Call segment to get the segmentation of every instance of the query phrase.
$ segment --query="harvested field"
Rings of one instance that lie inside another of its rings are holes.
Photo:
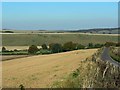
[[[50,86],[53,82],[57,80],[57,81],[66,76],[80,66],[78,65],[82,63],[80,62],[86,59],[86,58],[91,56],[92,54],[96,52],[97,49],[88,49],[84,50],[79,50],[68,52],[61,53],[48,55],[40,55],[29,57],[21,58],[7,61],[3,62],[3,87],[19,87],[20,84],[22,84],[26,87],[37,88],[46,88]]]

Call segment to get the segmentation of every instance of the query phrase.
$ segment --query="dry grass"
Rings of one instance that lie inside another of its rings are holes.
[[[62,78],[68,75],[77,68],[78,68],[80,63],[88,57],[89,57],[94,53],[95,53],[97,49],[90,49],[86,50],[79,50],[68,52],[56,54],[48,55],[41,55],[29,57],[17,59],[12,60],[3,62],[3,87],[17,87],[21,84],[22,84],[26,87],[38,88],[43,87],[49,87],[53,82],[57,80],[62,80],[59,78]]]

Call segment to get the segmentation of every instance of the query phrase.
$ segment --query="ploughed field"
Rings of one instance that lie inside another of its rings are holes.
[[[53,83],[54,81],[58,81],[65,77],[77,68],[79,67],[79,63],[80,65],[82,60],[83,61],[97,51],[97,49],[86,49],[84,50],[79,50],[67,52],[60,53],[47,55],[38,55],[29,57],[21,58],[5,61],[2,62],[3,70],[3,81],[2,79],[3,88],[8,87],[16,87],[18,88],[20,84],[22,84],[26,87],[30,88],[40,88],[44,87],[45,88],[50,87]]]

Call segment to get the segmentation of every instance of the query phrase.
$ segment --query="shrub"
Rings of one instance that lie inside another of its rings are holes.
[[[3,31],[3,33],[15,33],[12,31]]]
[[[53,53],[57,53],[62,51],[62,45],[57,43],[51,43],[50,45],[49,43],[49,48],[52,52]]]
[[[105,45],[106,47],[115,46],[116,46],[116,43],[112,42],[106,42]]]
[[[19,50],[15,49],[13,50],[16,52]]]
[[[104,45],[102,44],[96,44],[95,43],[94,48],[100,48]]]
[[[77,44],[72,42],[68,42],[64,44],[63,47],[64,51],[69,51],[77,49]]]
[[[42,49],[48,49],[46,44],[42,44]]]
[[[2,47],[2,52],[5,52],[6,50],[6,48],[4,47]]]
[[[42,50],[44,49],[42,49],[38,52],[36,53],[41,54],[51,54],[51,51],[47,49]]]
[[[120,42],[119,41],[116,45],[118,48],[120,46]]]
[[[85,46],[80,44],[78,44],[77,47],[77,49],[85,49]]]
[[[93,43],[89,43],[88,46],[88,48],[93,48],[94,47]]]
[[[22,84],[18,86],[20,87],[20,90],[25,90],[25,88]]]
[[[36,53],[38,50],[37,46],[33,45],[31,45],[28,50],[28,53],[31,54],[36,54]]]

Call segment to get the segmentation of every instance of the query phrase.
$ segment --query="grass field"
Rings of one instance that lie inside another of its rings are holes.
[[[76,69],[76,67],[77,69],[80,63],[81,65],[81,61],[83,61],[88,57],[89,57],[94,53],[95,53],[97,49],[89,49],[87,50],[79,50],[68,52],[55,54],[47,55],[41,55],[28,57],[16,59],[8,61],[3,61],[3,65],[2,63],[3,69],[3,74],[2,72],[3,78],[3,87],[19,87],[20,84],[22,84],[26,87],[30,87],[34,88],[41,87],[49,87],[53,82],[57,80],[57,81],[66,76]]]
[[[95,43],[103,44],[107,41],[109,42],[113,41],[111,42],[116,42],[118,41],[118,37],[117,35],[113,36],[115,35],[96,35],[92,34],[94,35],[90,34],[92,35],[86,34],[3,34],[2,37],[2,42],[3,46],[29,46],[34,44],[35,45],[39,45],[37,46],[41,45],[40,46],[45,43],[47,44],[54,43],[59,43],[63,44],[67,42],[72,41],[76,43],[81,43],[79,44],[88,45],[86,44],[93,42],[91,43],[97,44]]]
[[[11,50],[16,50],[14,49],[21,50],[28,50],[29,48],[29,46],[4,46],[6,49],[10,51]],[[37,46],[39,49],[43,47],[40,46]],[[2,50],[2,46],[0,46],[0,47]],[[1,50],[0,49],[0,51],[1,51]]]

